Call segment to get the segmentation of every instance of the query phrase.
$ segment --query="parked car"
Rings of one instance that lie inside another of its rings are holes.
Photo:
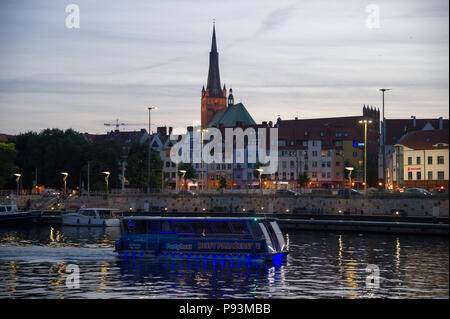
[[[45,197],[58,197],[60,194],[61,193],[54,189],[44,189],[41,194]]]
[[[425,189],[421,188],[407,188],[404,193],[407,194],[412,194],[428,196],[432,196],[432,193]]]
[[[339,189],[338,194],[338,195],[342,196],[343,195],[361,195],[363,194],[357,191],[358,190],[352,189],[347,188],[345,189]]]
[[[279,189],[277,190],[276,191],[276,195],[285,195],[294,196],[298,196],[301,195],[297,192],[287,189]]]
[[[177,193],[180,195],[196,196],[197,196],[197,193],[194,192],[190,190],[181,190]]]

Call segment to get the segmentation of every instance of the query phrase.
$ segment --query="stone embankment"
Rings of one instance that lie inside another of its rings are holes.
[[[213,195],[209,196],[203,195],[199,196],[185,195],[153,195],[149,196],[143,195],[136,196],[126,195],[110,195],[108,196],[76,196],[67,201],[62,201],[53,209],[73,210],[84,205],[88,207],[108,207],[115,208],[125,211],[157,211],[162,210],[182,212],[201,212],[274,213],[302,213],[377,216],[395,215],[404,216],[425,216],[448,217],[449,209],[449,202],[448,197],[432,198],[365,198],[361,197],[349,198],[310,196],[291,197],[287,196],[254,196]],[[57,204],[56,200],[46,199],[51,204],[47,206],[45,200],[37,196],[22,197],[16,201],[20,207],[30,206],[34,209],[49,209]]]

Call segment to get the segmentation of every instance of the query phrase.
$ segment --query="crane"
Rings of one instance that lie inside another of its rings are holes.
[[[141,125],[145,125],[148,123],[120,123],[118,118],[117,118],[115,123],[104,123],[104,125],[109,127],[110,126],[115,126],[115,128],[118,132],[120,126],[134,126]]]

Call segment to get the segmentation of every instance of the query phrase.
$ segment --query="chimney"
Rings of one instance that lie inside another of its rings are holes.
[[[174,127],[169,127],[169,135],[172,134],[173,128]]]
[[[439,130],[443,130],[443,117],[439,117]]]
[[[271,121],[269,121],[268,125],[269,123],[269,127],[272,127],[273,126],[273,122]]]
[[[298,117],[295,117],[296,122],[298,119]]]
[[[161,127],[157,127],[157,133],[158,133],[163,136],[166,136],[167,134],[167,127],[165,126]]]
[[[413,120],[413,128],[416,128],[416,116],[411,116],[411,117]]]
[[[265,128],[267,125],[267,121],[263,121],[262,124]]]

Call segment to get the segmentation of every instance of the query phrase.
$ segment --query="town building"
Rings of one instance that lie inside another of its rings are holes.
[[[394,160],[393,156],[394,152],[394,146],[401,138],[410,133],[421,130],[448,130],[449,128],[449,119],[437,118],[418,119],[414,116],[408,119],[386,119],[386,143],[385,147],[386,159],[386,178],[388,189],[394,189]],[[379,176],[382,176],[383,172],[382,163],[382,154],[380,151],[379,158]]]
[[[405,135],[394,144],[393,159],[393,180],[394,188],[422,188],[434,191],[448,191],[449,177],[449,135],[447,129],[427,129],[425,126],[423,130],[413,131]]]

